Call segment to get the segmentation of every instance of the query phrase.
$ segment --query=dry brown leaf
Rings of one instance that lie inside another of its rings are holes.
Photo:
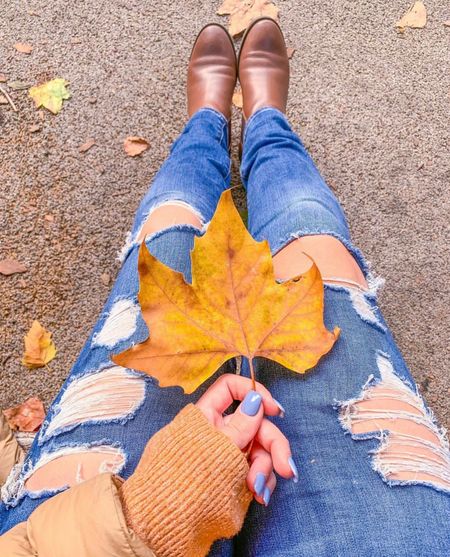
[[[79,147],[79,152],[83,153],[87,151],[92,147],[95,145],[96,141],[94,138],[91,138],[89,139]]]
[[[100,278],[101,278],[102,283],[106,286],[109,286],[111,279],[109,273],[102,273]]]
[[[5,104],[9,104],[9,102],[6,97],[5,97],[2,95],[0,95],[0,104],[4,105]]]
[[[234,38],[245,31],[252,21],[260,17],[269,17],[277,21],[278,19],[279,8],[270,0],[225,0],[217,11],[217,15],[230,15],[229,22],[229,32]]]
[[[141,137],[137,136],[130,136],[125,139],[124,144],[124,150],[128,156],[134,157],[139,155],[149,148],[149,144],[148,141]]]
[[[243,105],[243,97],[242,92],[240,88],[238,88],[234,93],[232,99],[233,104],[238,108],[242,109]]]
[[[27,271],[27,267],[18,261],[13,259],[5,259],[0,261],[0,273],[7,276],[18,273],[23,273]]]
[[[40,131],[41,129],[41,127],[37,124],[31,125],[29,129],[30,133],[34,133]]]
[[[18,52],[26,54],[31,54],[33,47],[32,45],[25,43],[21,43],[19,42],[14,44],[14,47]]]
[[[44,219],[48,222],[54,222],[54,215],[50,214],[46,214],[44,217]]]
[[[291,59],[293,56],[296,50],[295,48],[291,47],[287,47],[287,50],[286,48],[288,58]]]
[[[39,429],[45,417],[45,410],[42,401],[36,397],[31,397],[21,404],[20,405],[3,410],[3,413],[11,429],[15,431],[28,432],[33,432]]]
[[[408,10],[403,16],[394,26],[401,29],[410,28],[423,28],[426,26],[427,16],[426,9],[424,3],[420,0],[413,3]]]
[[[22,362],[24,365],[30,368],[38,368],[44,366],[56,356],[56,347],[51,339],[52,333],[48,332],[36,319],[24,339],[25,345],[25,350]]]

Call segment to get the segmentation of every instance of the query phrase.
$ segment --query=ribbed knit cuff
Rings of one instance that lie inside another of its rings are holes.
[[[121,493],[126,521],[132,530],[149,545],[158,557],[205,557],[215,539],[232,537],[241,529],[252,495],[245,484],[249,466],[245,456],[231,440],[212,426],[198,408],[191,404],[181,411],[172,422],[154,435],[149,442],[134,473],[121,487]]]

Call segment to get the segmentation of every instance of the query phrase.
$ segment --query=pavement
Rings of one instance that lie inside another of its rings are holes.
[[[130,227],[136,206],[186,120],[185,85],[187,59],[196,33],[207,21],[228,21],[214,14],[221,1],[94,0],[77,2],[33,0],[26,2],[3,2],[0,29],[0,73],[33,86],[58,76],[69,80],[72,96],[58,116],[36,110],[26,91],[9,91],[19,112],[0,104],[0,204],[1,208],[0,257],[15,257],[28,267],[27,273],[0,278],[0,406],[9,407],[32,395],[41,397],[48,405],[61,386],[109,294],[105,273],[113,281],[118,269],[116,256]],[[437,0],[425,0],[429,16],[427,28],[398,34],[393,25],[408,7],[408,0],[379,3],[366,0],[279,0],[280,18],[288,45],[297,49],[291,62],[292,75],[288,115],[330,185],[342,202],[351,225],[354,240],[387,283],[380,296],[381,307],[416,381],[444,427],[450,425],[448,357],[449,304],[449,241],[448,232],[450,167],[448,113],[450,84],[449,59],[449,28],[442,23],[450,18],[450,9]],[[53,332],[59,355],[45,369],[28,370],[20,364],[24,337],[34,318]],[[142,156],[132,159],[123,152],[123,141],[128,134],[146,137],[151,146]],[[12,46],[18,41],[34,45],[31,55],[18,53]],[[84,154],[78,148],[91,137],[97,144]],[[233,184],[237,184],[237,143],[235,139]],[[234,122],[237,138],[240,118],[236,111]]]

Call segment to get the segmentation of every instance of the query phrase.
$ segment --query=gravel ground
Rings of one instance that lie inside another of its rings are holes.
[[[107,272],[113,280],[118,268],[116,255],[131,224],[134,210],[185,121],[185,78],[188,55],[197,31],[210,20],[227,21],[214,14],[220,2],[186,0],[182,2],[143,0],[92,1],[33,0],[29,2],[0,0],[0,74],[33,85],[58,76],[69,80],[72,96],[58,116],[35,109],[26,91],[10,91],[19,111],[15,113],[6,105],[0,105],[1,257],[15,257],[27,265],[28,273],[0,278],[1,307],[0,405],[6,407],[38,394],[48,405],[66,377],[111,288],[102,284],[101,275]],[[449,322],[448,299],[448,231],[450,167],[448,125],[449,66],[449,30],[442,23],[450,18],[450,11],[439,0],[426,0],[429,16],[427,28],[398,35],[393,25],[408,7],[408,0],[379,3],[366,0],[277,1],[288,45],[297,48],[293,60],[289,115],[326,178],[343,203],[352,227],[354,240],[386,281],[380,303],[414,376],[443,424],[450,426],[450,379],[446,371]],[[53,332],[59,355],[46,369],[30,371],[21,366],[22,338],[35,318]],[[125,156],[122,145],[126,135],[143,135],[152,147],[136,160]],[[34,45],[32,55],[18,54],[12,45],[19,41]],[[79,146],[92,136],[97,144],[85,154],[79,153]],[[33,134],[29,129],[37,123],[41,129]],[[234,182],[239,181],[235,164]]]

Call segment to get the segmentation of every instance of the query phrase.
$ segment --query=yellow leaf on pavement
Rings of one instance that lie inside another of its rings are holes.
[[[22,362],[24,365],[30,368],[36,368],[43,367],[55,357],[56,353],[56,348],[51,338],[52,334],[45,329],[36,319],[24,339],[25,345],[25,350]]]
[[[279,8],[270,0],[224,0],[217,12],[218,15],[230,15],[229,24],[229,32],[234,38],[244,32],[253,20],[263,16],[278,20]]]
[[[283,283],[275,282],[272,259],[268,243],[255,241],[247,231],[232,200],[231,191],[222,194],[217,210],[204,236],[196,237],[191,255],[192,265],[192,284],[186,283],[182,274],[174,271],[152,256],[143,241],[140,249],[138,263],[140,287],[138,296],[143,316],[150,330],[150,338],[111,358],[119,365],[143,371],[157,378],[161,386],[181,385],[186,393],[190,393],[211,376],[228,359],[240,355],[252,358],[260,356],[276,361],[298,373],[303,373],[314,366],[322,355],[330,350],[339,335],[339,328],[330,333],[323,324],[323,283],[317,266],[313,264],[305,274]]]
[[[413,28],[424,28],[426,24],[427,19],[427,15],[425,6],[423,2],[419,0],[414,3],[408,10],[404,15],[394,26],[404,30],[406,27]]]
[[[30,87],[29,94],[33,99],[37,108],[44,107],[54,114],[59,113],[62,108],[63,100],[68,100],[71,96],[70,92],[66,88],[69,82],[61,78],[56,78],[39,86]]]

